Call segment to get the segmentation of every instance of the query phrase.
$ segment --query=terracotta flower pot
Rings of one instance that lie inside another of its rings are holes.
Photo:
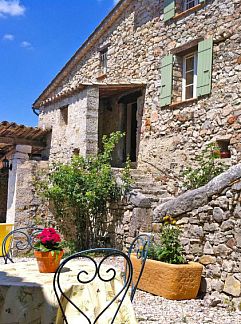
[[[65,252],[61,251],[60,252],[56,254],[56,251],[52,256],[52,253],[50,252],[44,252],[36,251],[35,249],[34,254],[36,258],[39,270],[39,272],[44,273],[51,273],[55,272],[59,265],[62,257],[64,253]]]
[[[168,299],[177,300],[191,299],[196,298],[200,285],[203,266],[196,262],[191,262],[187,264],[171,264],[153,260],[147,259],[143,273],[139,283],[138,288],[144,291],[157,295],[161,296]],[[137,280],[141,265],[141,261],[134,256],[131,256],[131,260],[133,265],[133,271],[134,269],[133,277],[134,283]]]

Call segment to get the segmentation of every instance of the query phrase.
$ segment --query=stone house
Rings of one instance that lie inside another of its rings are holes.
[[[240,0],[226,0],[222,1],[208,0],[121,0],[68,62],[33,104],[34,109],[39,112],[39,128],[52,128],[50,145],[44,153],[51,159],[69,160],[74,151],[84,155],[99,151],[102,135],[118,130],[124,131],[126,135],[125,141],[119,143],[113,161],[113,166],[121,167],[129,154],[135,168],[157,175],[165,184],[177,179],[184,165],[192,163],[205,145],[210,142],[217,142],[221,150],[227,152],[230,164],[234,164],[241,160],[241,134],[240,115],[241,95],[240,78],[241,74],[240,23]],[[176,191],[170,186],[171,195]]]
[[[39,129],[43,130],[46,146],[41,149],[39,159],[53,161],[69,161],[73,154],[95,154],[101,147],[101,136],[119,130],[125,132],[125,139],[120,142],[113,155],[113,167],[121,168],[129,155],[137,188],[126,206],[116,206],[123,211],[121,221],[115,229],[116,241],[128,243],[138,231],[158,230],[158,218],[170,210],[184,229],[185,250],[190,259],[208,256],[205,260],[210,281],[208,291],[223,292],[241,298],[241,281],[232,275],[241,271],[238,263],[240,243],[240,232],[236,232],[235,227],[240,226],[240,185],[233,187],[233,181],[240,181],[241,141],[241,0],[121,0],[78,50],[33,104],[33,110],[39,114]],[[180,175],[185,165],[194,165],[198,154],[209,142],[216,142],[226,163],[231,166],[238,164],[234,177],[227,177],[226,185],[211,187],[209,196],[202,192],[202,199],[194,195],[189,198],[190,207],[180,212],[169,208],[177,205],[170,198],[180,193]],[[15,199],[15,210],[7,213],[7,221],[26,222],[36,216],[37,211],[42,216],[46,212],[35,198],[30,175],[47,166],[48,161],[26,161],[27,159],[18,162],[18,167],[9,171],[9,178],[19,178],[14,192],[30,194],[24,199]],[[238,287],[234,292],[226,282],[226,278]],[[14,150],[8,152],[9,159]]]

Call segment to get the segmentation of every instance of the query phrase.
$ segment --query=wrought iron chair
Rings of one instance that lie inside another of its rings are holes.
[[[131,301],[133,301],[135,293],[144,270],[145,264],[146,261],[151,240],[151,236],[147,234],[139,234],[133,241],[130,246],[128,250],[128,255],[131,259],[131,254],[133,254],[138,258],[136,259],[141,259],[141,268],[135,284],[132,280],[131,289]]]
[[[121,251],[110,248],[97,248],[78,252],[64,259],[55,273],[53,283],[54,290],[62,315],[64,324],[69,324],[67,317],[69,316],[65,314],[64,305],[68,303],[73,306],[73,310],[78,312],[86,319],[89,324],[93,324],[98,323],[98,321],[106,310],[116,301],[116,309],[111,321],[113,323],[128,291],[132,280],[133,271],[132,264],[128,256]],[[89,318],[80,307],[75,304],[62,288],[63,281],[61,285],[61,273],[65,271],[64,267],[66,266],[71,267],[71,260],[77,260],[76,283],[79,284],[88,284],[94,281],[95,278],[104,282],[111,282],[117,276],[116,269],[111,265],[113,262],[112,257],[120,257],[124,259],[127,269],[127,275],[121,289],[116,294],[110,302],[99,313],[94,320]],[[86,260],[93,271],[89,271],[83,264],[84,259]],[[98,255],[102,257],[100,262],[100,258],[95,259]]]
[[[27,227],[23,227],[15,229],[8,233],[5,237],[2,244],[2,255],[4,259],[5,265],[9,261],[13,263],[14,263],[13,259],[14,253],[20,252],[20,253],[24,251],[29,252],[32,248],[33,250],[33,243],[35,236],[43,230],[43,228],[41,228],[34,226],[25,226]]]

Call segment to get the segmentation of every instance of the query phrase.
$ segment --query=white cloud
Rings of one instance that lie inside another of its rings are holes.
[[[20,2],[20,0],[0,0],[0,17],[11,16],[19,16],[24,15],[26,9]]]
[[[12,34],[6,34],[3,36],[3,40],[12,41],[15,39],[14,35]]]
[[[22,41],[20,45],[22,48],[30,49],[34,49],[33,48],[31,43],[27,41]]]

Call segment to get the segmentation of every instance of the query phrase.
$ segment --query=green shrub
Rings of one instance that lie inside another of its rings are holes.
[[[107,219],[110,204],[115,201],[118,201],[126,192],[129,188],[130,183],[129,166],[129,161],[123,170],[122,183],[118,185],[111,168],[111,156],[117,142],[125,135],[119,132],[111,134],[109,137],[103,136],[103,152],[93,156],[84,157],[80,156],[74,156],[69,164],[56,164],[44,181],[37,182],[39,190],[43,197],[47,198],[50,203],[54,208],[54,214],[58,227],[65,237],[71,241],[75,240],[77,250],[99,245],[99,239],[106,233]]]
[[[200,187],[208,183],[212,179],[226,170],[226,166],[219,160],[220,156],[219,148],[215,144],[211,143],[212,144],[207,145],[205,149],[197,156],[196,161],[196,166],[190,166],[185,169],[183,173],[183,177],[184,181],[183,182],[184,186],[188,189],[195,189]]]
[[[187,262],[183,254],[183,248],[179,238],[180,233],[181,233],[180,229],[176,226],[176,222],[169,216],[164,216],[159,241],[158,243],[152,243],[149,249],[148,253],[148,257],[151,259],[160,261],[173,264],[182,264]]]

